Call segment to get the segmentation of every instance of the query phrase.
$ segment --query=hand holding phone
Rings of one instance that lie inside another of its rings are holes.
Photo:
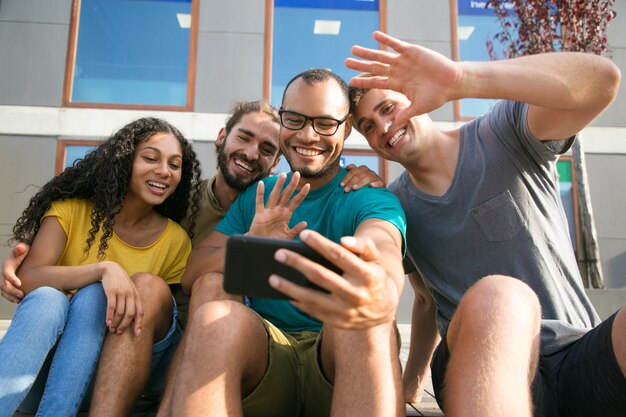
[[[309,281],[302,273],[291,267],[276,261],[273,256],[278,249],[284,248],[302,255],[339,274],[343,274],[341,270],[313,249],[300,241],[275,239],[240,235],[233,235],[228,238],[226,249],[226,259],[224,275],[224,289],[227,293],[256,297],[286,299],[290,298],[271,287],[268,282],[270,275],[275,274],[280,276],[299,285],[325,292],[327,291]]]

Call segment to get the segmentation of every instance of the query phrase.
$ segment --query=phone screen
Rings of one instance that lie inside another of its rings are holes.
[[[233,235],[228,238],[226,249],[226,260],[224,276],[224,289],[228,293],[255,297],[289,299],[286,295],[269,286],[268,279],[270,275],[275,274],[302,286],[326,292],[327,291],[309,281],[303,274],[296,270],[275,260],[274,255],[277,250],[283,248],[296,252],[341,275],[341,270],[327,260],[320,254],[302,242],[240,235]]]

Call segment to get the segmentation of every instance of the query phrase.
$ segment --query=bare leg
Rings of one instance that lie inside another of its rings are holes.
[[[401,370],[394,323],[388,323],[365,330],[344,330],[333,328],[324,328],[322,340],[322,366],[325,374],[334,387],[331,411],[331,415],[336,416],[354,415],[363,416],[401,416],[405,411],[401,378]]]
[[[188,324],[186,341],[181,353],[178,369],[172,383],[171,395],[167,403],[170,409],[165,409],[163,403],[158,415],[179,416],[213,415],[218,416],[242,416],[242,397],[250,393],[259,383],[265,374],[268,364],[268,346],[265,328],[256,315],[242,304],[232,301],[212,301],[197,308]]]
[[[187,328],[191,328],[193,318],[199,307],[210,301],[227,299],[232,296],[224,292],[222,284],[222,274],[207,274],[197,279],[194,283],[188,309],[188,319]],[[171,399],[173,387],[173,382],[177,373],[182,355],[187,338],[187,331],[184,331],[183,335],[175,354],[171,362],[166,387],[159,410],[159,416],[167,416],[171,407]]]
[[[508,277],[490,276],[481,280],[470,289],[462,299],[448,330],[448,344],[451,354],[445,378],[445,414],[452,417],[484,415],[514,417],[520,416],[528,417],[532,416],[532,403],[530,387],[537,368],[541,312],[537,297],[531,289],[519,280]]]
[[[90,410],[90,416],[127,416],[136,400],[139,396],[148,378],[152,354],[152,345],[166,335],[172,321],[172,296],[167,284],[161,278],[147,274],[138,274],[132,277],[140,294],[144,312],[142,331],[139,336],[135,336],[130,327],[122,335],[110,334],[106,337],[99,364],[95,382],[93,398]]]

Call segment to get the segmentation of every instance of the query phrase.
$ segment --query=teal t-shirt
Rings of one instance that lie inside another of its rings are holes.
[[[289,226],[292,227],[302,221],[307,221],[307,228],[318,232],[333,241],[338,242],[342,236],[352,236],[361,222],[372,218],[383,219],[395,225],[403,236],[403,248],[405,238],[406,222],[404,213],[397,198],[386,189],[365,187],[358,190],[345,193],[339,184],[346,174],[346,170],[342,169],[334,179],[323,187],[310,191],[306,198],[294,212]],[[296,332],[308,330],[320,331],[322,323],[293,306],[290,301],[260,298],[252,298],[252,308],[263,317],[285,332]],[[242,234],[248,231],[255,214],[256,183],[240,194],[232,206],[226,216],[214,229],[226,235]],[[265,184],[265,203],[278,177],[270,177],[263,180]],[[292,174],[289,174],[285,184],[289,183]]]

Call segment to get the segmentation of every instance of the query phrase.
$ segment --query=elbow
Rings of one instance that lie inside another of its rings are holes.
[[[415,303],[419,305],[425,310],[430,310],[434,308],[435,304],[433,299],[430,295],[419,293],[415,295]]]
[[[618,93],[621,80],[621,72],[619,68],[612,61],[607,58],[604,58],[605,62],[603,74],[601,78],[605,86],[605,106],[608,106],[616,97]]]
[[[37,280],[32,277],[31,271],[27,268],[23,267],[19,269],[19,278],[21,284],[19,288],[25,295],[29,293],[38,288],[38,285],[36,285]]]

